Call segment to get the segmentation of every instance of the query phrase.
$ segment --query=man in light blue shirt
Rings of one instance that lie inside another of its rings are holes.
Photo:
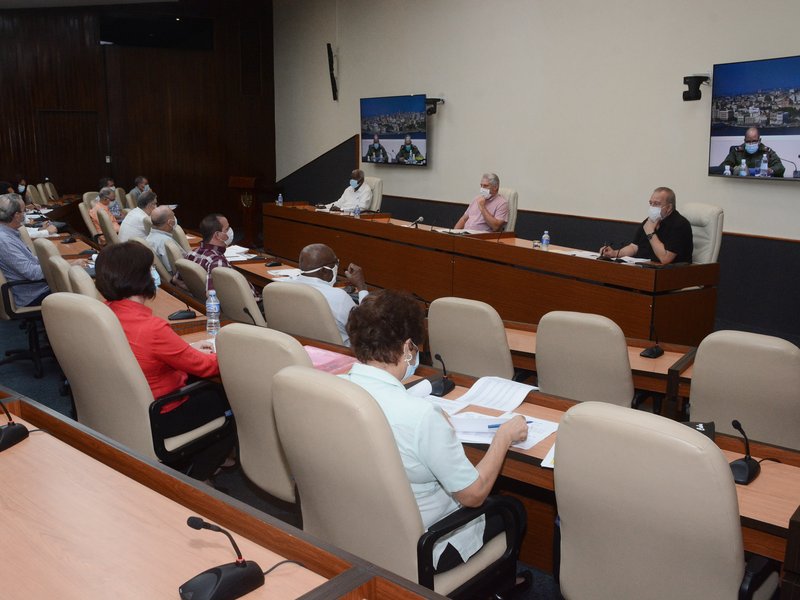
[[[27,306],[38,305],[50,291],[44,279],[44,275],[40,263],[20,237],[19,230],[25,219],[24,205],[20,197],[16,194],[5,194],[0,196],[0,270],[8,282],[28,281],[33,283],[14,286],[12,290],[14,301],[17,306]]]

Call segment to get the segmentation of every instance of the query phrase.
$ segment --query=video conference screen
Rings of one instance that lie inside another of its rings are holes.
[[[709,176],[755,177],[768,180],[789,180],[800,181],[800,174],[796,166],[800,152],[800,56],[713,65]],[[769,166],[765,174],[761,168],[765,155]],[[760,135],[761,146],[754,144]]]
[[[428,161],[427,150],[427,128],[426,95],[409,95],[374,98],[362,98],[360,102],[361,114],[361,153],[363,162],[379,164],[393,164],[411,166],[426,166]]]

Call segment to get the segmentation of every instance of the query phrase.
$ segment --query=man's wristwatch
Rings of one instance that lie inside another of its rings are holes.
[[[653,239],[652,238],[656,233],[655,231],[649,234],[646,234],[646,238],[649,240]]]

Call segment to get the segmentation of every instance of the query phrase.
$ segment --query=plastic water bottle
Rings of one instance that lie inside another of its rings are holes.
[[[541,246],[544,251],[549,251],[550,239],[549,231],[545,230],[542,236],[541,241]]]
[[[743,177],[748,175],[748,168],[745,159],[742,159],[739,171],[739,176],[743,176]]]
[[[283,203],[283,198],[282,193],[279,193],[279,194],[276,201],[276,205],[279,206],[283,206],[284,202]]]
[[[730,165],[725,165],[725,167],[723,175],[726,176],[731,176],[731,170]]]
[[[356,204],[356,205],[353,211],[353,217],[357,219],[359,219],[361,214],[361,210],[360,205]]]
[[[768,157],[766,151],[762,156],[760,168],[759,176],[764,177],[768,177]]]
[[[213,290],[209,290],[206,303],[206,311],[207,323],[206,328],[209,338],[214,339],[219,331],[220,327],[220,304],[215,291]]]

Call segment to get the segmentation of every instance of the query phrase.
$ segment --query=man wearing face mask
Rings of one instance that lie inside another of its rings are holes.
[[[185,258],[197,263],[205,269],[208,274],[207,285],[207,291],[213,290],[214,286],[211,272],[218,267],[232,267],[225,256],[225,249],[233,242],[234,233],[226,217],[217,213],[212,213],[203,218],[199,226],[199,231],[202,237],[202,242],[198,247],[187,254]],[[260,296],[250,283],[249,285],[255,299],[260,301]],[[175,279],[183,283],[178,275]]]
[[[766,152],[768,159],[768,177],[784,177],[785,167],[775,151],[761,143],[760,131],[753,126],[746,131],[743,144],[730,147],[730,151],[725,160],[721,163],[721,167],[730,166],[734,175],[738,175],[741,168],[741,163],[744,159],[748,169],[760,169],[762,158]]]
[[[609,258],[628,257],[646,258],[662,264],[679,263],[691,263],[693,248],[693,236],[690,222],[676,210],[676,200],[674,191],[666,187],[659,187],[654,190],[649,202],[649,215],[637,229],[633,242],[616,251],[607,245],[600,249],[600,254]]]
[[[125,242],[135,237],[144,239],[147,235],[145,223],[145,219],[151,215],[154,210],[158,205],[158,200],[156,194],[151,191],[141,193],[137,200],[137,207],[131,210],[125,217],[120,225],[119,234],[120,241]]]
[[[396,162],[409,164],[422,163],[425,159],[417,146],[412,143],[411,135],[405,135],[404,143],[401,147],[396,157]]]
[[[369,147],[365,159],[368,162],[387,163],[389,160],[387,152],[384,146],[380,143],[378,134],[373,134],[373,142]]]
[[[490,232],[495,231],[502,231],[508,220],[508,203],[505,197],[499,194],[499,177],[493,173],[485,173],[482,177],[480,184],[479,195],[472,201],[464,214],[455,225],[453,229],[464,229]]]
[[[134,201],[137,201],[140,195],[145,192],[150,190],[149,181],[147,177],[143,176],[137,176],[135,179],[135,185],[133,189],[131,189],[130,194]]]
[[[358,206],[361,211],[368,210],[371,204],[372,198],[372,191],[368,184],[364,183],[364,171],[357,169],[351,172],[351,178],[348,186],[337,201],[326,206],[331,211],[339,211],[352,212]]]
[[[163,264],[166,269],[170,274],[174,274],[174,268],[170,261],[166,248],[166,244],[170,241],[174,241],[172,233],[177,222],[174,213],[168,205],[162,205],[153,209],[150,215],[152,226],[146,240]]]
[[[339,261],[332,249],[324,244],[313,244],[305,247],[301,252],[299,258],[299,267],[302,274],[291,281],[295,283],[309,285],[322,293],[329,305],[342,338],[342,343],[346,346],[350,345],[346,327],[350,312],[356,305],[348,293],[342,288],[333,287],[337,280]],[[359,302],[368,295],[362,269],[357,265],[351,263],[344,273],[350,285],[354,286],[358,291]]]

